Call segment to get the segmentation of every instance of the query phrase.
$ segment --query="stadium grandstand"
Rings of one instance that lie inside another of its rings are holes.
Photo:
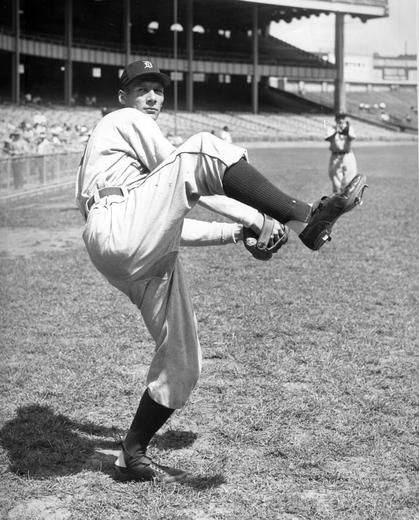
[[[0,0],[0,64],[6,73],[0,77],[0,114],[2,147],[0,195],[33,184],[58,181],[68,171],[73,171],[91,129],[103,114],[115,108],[119,77],[125,64],[140,57],[154,58],[162,71],[173,79],[166,97],[165,110],[158,122],[166,136],[183,139],[198,131],[217,131],[227,125],[238,142],[264,141],[321,140],[326,122],[331,123],[334,112],[344,110],[357,119],[357,132],[361,140],[413,139],[417,128],[417,96],[393,89],[359,94],[346,91],[344,72],[344,17],[356,17],[366,22],[388,14],[387,0],[157,0],[151,2],[128,0]],[[270,23],[318,16],[325,13],[335,17],[336,45],[334,62],[286,43],[270,34]],[[322,87],[319,92],[289,92],[284,86],[287,82],[316,83]],[[69,155],[70,159],[52,175],[47,172],[50,156]],[[388,121],[382,117],[384,104],[390,112]],[[12,157],[12,149],[19,151]]]
[[[386,90],[351,92],[346,92],[346,104],[347,110],[353,118],[396,129],[403,131],[412,131],[416,133],[418,128],[417,103],[417,95],[416,88],[406,88],[400,89],[393,85],[392,89]],[[322,107],[328,107],[333,108],[333,93],[328,92],[318,93],[309,92],[304,94],[303,97],[317,103]]]

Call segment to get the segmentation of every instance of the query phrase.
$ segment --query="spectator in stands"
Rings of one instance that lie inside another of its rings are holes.
[[[346,113],[337,113],[335,117],[336,125],[328,130],[325,140],[330,143],[329,148],[331,152],[329,163],[329,176],[332,182],[333,192],[336,193],[341,192],[357,174],[357,165],[355,156],[352,150],[352,142],[355,138],[355,134],[352,126],[347,118]]]
[[[45,155],[50,153],[53,151],[53,147],[51,143],[48,139],[46,134],[45,132],[41,134],[40,134],[36,142],[37,154],[41,155]]]
[[[97,101],[96,96],[85,96],[85,105],[88,106],[96,106]]]
[[[304,81],[299,81],[298,86],[298,92],[300,96],[304,96],[306,94],[305,83]]]
[[[224,126],[221,132],[220,133],[220,138],[229,143],[231,143],[233,142],[231,134],[229,131],[229,130],[228,126]]]
[[[50,127],[51,140],[54,146],[61,146],[62,143],[61,136],[63,132],[63,128],[59,125],[55,124]]]
[[[21,188],[24,184],[24,173],[25,161],[22,157],[28,154],[29,150],[28,144],[26,142],[23,138],[21,132],[16,130],[9,135],[9,139],[5,143],[4,150],[8,156],[12,159],[11,164],[11,168],[14,188],[17,189]]]
[[[34,136],[34,133],[33,128],[31,124],[25,121],[24,121],[19,125],[20,131],[21,129],[23,139],[30,145],[32,144]]]
[[[76,125],[75,129],[78,134],[79,138],[78,139],[79,143],[83,143],[84,144],[86,143],[88,139],[90,134],[90,130],[84,125]]]
[[[35,115],[33,118],[33,123],[39,125],[45,126],[47,123],[47,118],[45,115],[38,112]]]

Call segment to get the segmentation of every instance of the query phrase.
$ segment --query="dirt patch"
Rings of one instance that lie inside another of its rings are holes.
[[[14,258],[19,256],[28,257],[38,253],[53,251],[58,251],[64,249],[70,249],[83,246],[82,233],[82,226],[78,226],[57,230],[51,230],[28,227],[14,228],[12,229],[4,228],[0,230],[0,255]]]

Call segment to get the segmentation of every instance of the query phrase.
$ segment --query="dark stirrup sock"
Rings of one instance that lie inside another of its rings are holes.
[[[154,435],[168,419],[175,410],[161,405],[154,401],[149,395],[148,390],[146,390],[141,399],[136,413],[124,442],[125,449],[132,455],[145,455],[148,444]]]
[[[311,206],[307,203],[296,199],[289,196],[280,190],[268,180],[257,170],[243,158],[225,170],[223,181],[223,187],[226,195],[248,205],[253,207],[263,213],[267,214],[273,218],[284,224],[291,220],[296,220],[302,222],[307,222],[311,212]]]

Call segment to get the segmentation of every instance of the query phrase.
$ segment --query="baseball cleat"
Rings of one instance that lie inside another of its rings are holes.
[[[331,240],[331,234],[332,228],[338,218],[358,205],[362,204],[363,193],[368,186],[366,183],[366,177],[362,175],[357,175],[341,192],[328,196],[324,196],[313,208],[306,227],[299,236],[303,243],[309,248],[313,250],[319,250],[326,242]]]
[[[115,480],[122,482],[133,481],[150,481],[158,483],[164,483],[179,482],[183,480],[187,477],[187,473],[181,470],[157,464],[145,455],[135,456],[130,455],[123,446],[122,450],[126,467],[123,467],[115,465],[115,472],[114,474]]]

